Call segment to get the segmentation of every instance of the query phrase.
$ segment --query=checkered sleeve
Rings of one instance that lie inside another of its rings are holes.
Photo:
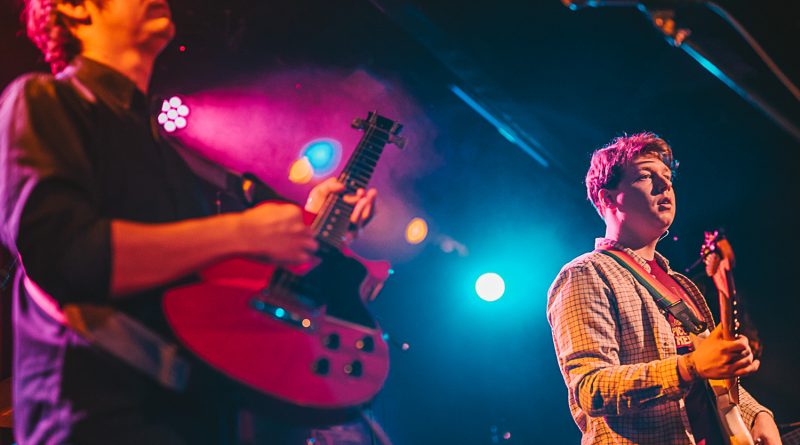
[[[664,400],[676,400],[685,395],[686,390],[678,385],[677,356],[643,363],[620,364],[620,346],[621,342],[617,308],[614,295],[604,278],[593,264],[587,262],[565,266],[549,290],[547,315],[551,326],[558,361],[572,400],[590,416],[618,416],[651,406]]]
[[[774,417],[773,413],[768,409],[757,402],[741,385],[739,388],[739,405],[745,424],[752,428],[756,415],[762,412],[767,412],[769,415]]]

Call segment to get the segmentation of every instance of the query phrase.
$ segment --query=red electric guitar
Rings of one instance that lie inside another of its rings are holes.
[[[724,338],[731,340],[735,339],[739,334],[739,313],[741,309],[734,283],[732,270],[735,264],[735,260],[732,247],[726,238],[719,231],[705,232],[705,241],[701,250],[701,255],[704,260],[707,275],[711,277],[718,291],[719,297],[720,314],[719,318]],[[739,401],[738,378],[732,378],[723,380],[708,380],[709,395],[716,412],[724,442],[731,445],[750,445],[754,443],[748,428],[743,420],[738,405]]]
[[[345,202],[340,195],[330,195],[317,215],[305,214],[320,244],[319,261],[297,268],[283,268],[244,258],[232,259],[217,264],[201,272],[202,282],[174,289],[165,294],[163,304],[167,320],[181,342],[198,357],[229,377],[266,395],[297,406],[321,409],[336,409],[356,406],[370,401],[383,385],[389,370],[389,351],[381,329],[364,305],[376,296],[391,271],[387,262],[371,262],[358,258],[344,246],[353,206]],[[404,140],[397,135],[403,126],[376,113],[369,113],[368,119],[355,119],[352,127],[363,130],[364,134],[339,178],[349,193],[366,188],[384,147],[391,142],[402,148]]]

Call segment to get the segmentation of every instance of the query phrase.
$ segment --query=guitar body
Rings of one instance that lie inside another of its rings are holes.
[[[726,445],[754,445],[749,429],[744,421],[736,399],[733,394],[730,380],[723,380],[709,379],[705,382],[708,396],[714,410],[722,439]],[[697,336],[692,335],[693,344],[697,345],[704,338],[710,334],[708,330]]]
[[[714,402],[714,406],[721,429],[722,437],[726,444],[731,445],[754,445],[749,429],[744,421],[740,410],[738,406],[734,401],[727,381],[721,380],[709,380],[707,384],[708,391]]]
[[[320,246],[315,262],[291,268],[281,268],[245,258],[236,258],[218,263],[200,273],[201,282],[173,289],[164,294],[163,305],[167,321],[182,344],[199,358],[230,378],[279,401],[306,408],[335,410],[353,407],[369,402],[378,392],[387,378],[389,366],[388,347],[381,330],[364,305],[375,297],[390,273],[388,262],[368,262],[355,256],[346,246],[350,228],[349,217],[355,209],[341,195],[330,194],[317,215],[305,213],[305,221],[311,228]],[[363,131],[362,138],[338,179],[345,187],[344,194],[355,194],[358,189],[367,189],[369,180],[385,146],[390,143],[402,147],[404,141],[398,135],[403,126],[372,111],[366,119],[354,119],[353,127]]]
[[[325,261],[315,265],[305,265],[306,275],[328,275],[333,270],[337,270],[338,280],[327,282],[330,286],[318,290],[319,295],[288,297],[270,290],[269,284],[276,270],[274,266],[246,259],[232,259],[217,264],[201,273],[202,282],[170,290],[164,296],[163,305],[167,320],[179,340],[195,355],[225,375],[260,392],[288,403],[308,408],[335,409],[359,405],[368,402],[381,388],[388,374],[389,364],[388,348],[380,329],[368,314],[363,304],[367,297],[377,289],[389,275],[388,263],[359,260],[354,255],[343,255],[329,264]]]

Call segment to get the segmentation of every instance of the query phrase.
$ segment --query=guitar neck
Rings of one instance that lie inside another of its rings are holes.
[[[350,226],[349,219],[354,207],[343,199],[343,194],[354,194],[359,189],[367,189],[370,179],[386,145],[390,142],[392,134],[399,131],[399,124],[385,117],[371,114],[369,123],[360,141],[338,179],[345,187],[344,193],[329,195],[311,227],[319,241],[323,244],[341,248],[343,244]]]
[[[724,279],[725,283],[717,283],[717,288],[719,293],[720,321],[723,331],[723,337],[728,340],[732,340],[738,337],[739,332],[737,320],[737,309],[736,292],[734,284],[732,271],[729,269],[724,272]]]

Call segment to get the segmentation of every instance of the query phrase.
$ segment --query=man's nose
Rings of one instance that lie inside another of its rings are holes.
[[[656,174],[656,180],[655,184],[657,193],[661,193],[670,190],[672,187],[672,181],[668,178],[663,177]]]

